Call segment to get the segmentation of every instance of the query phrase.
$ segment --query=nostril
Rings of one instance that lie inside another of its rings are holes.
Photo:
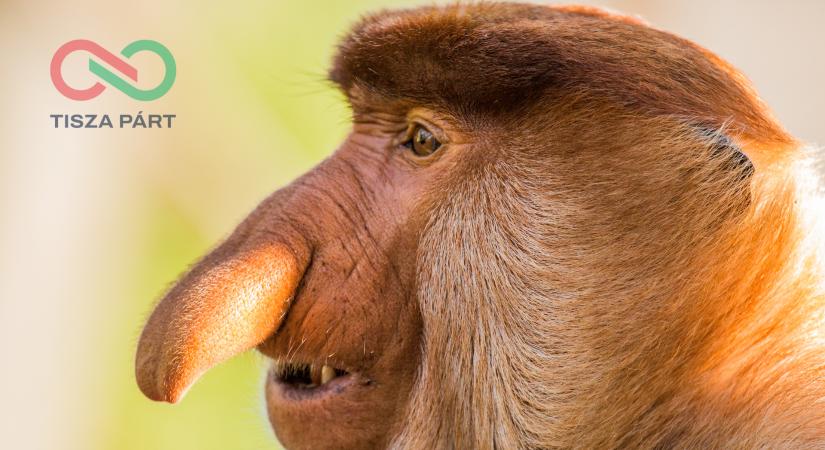
[[[315,261],[315,249],[310,249],[306,256],[306,262],[300,275],[300,278],[291,296],[287,301],[290,307],[284,309],[281,315],[277,318],[279,324],[270,335],[256,346],[257,351],[271,359],[276,360],[283,355],[279,351],[276,345],[276,338],[282,328],[286,326],[292,307],[298,300],[306,289],[306,283],[308,278],[308,274],[312,271]]]

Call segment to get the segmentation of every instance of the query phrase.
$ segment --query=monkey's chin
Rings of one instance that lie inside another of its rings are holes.
[[[311,364],[291,364],[286,367],[274,362],[266,377],[265,394],[269,419],[277,437],[286,448],[294,449],[309,448],[358,448],[365,437],[367,442],[374,441],[374,436],[364,436],[363,425],[359,424],[359,411],[365,411],[364,406],[369,405],[374,398],[374,382],[363,374],[347,372],[340,369],[328,369],[324,366],[319,370]]]

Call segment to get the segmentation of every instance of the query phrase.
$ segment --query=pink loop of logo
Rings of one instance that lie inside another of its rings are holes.
[[[132,80],[138,82],[138,73],[137,69],[115,55],[105,49],[96,43],[89,40],[79,39],[70,41],[60,47],[54,55],[51,62],[50,69],[51,78],[53,83],[59,92],[70,99],[83,101],[91,99],[101,94],[106,87],[102,84],[97,82],[89,88],[81,90],[71,88],[62,77],[61,68],[64,59],[71,53],[84,50],[96,56]]]

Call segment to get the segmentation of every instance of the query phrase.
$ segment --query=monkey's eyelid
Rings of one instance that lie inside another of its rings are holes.
[[[432,131],[426,126],[419,123],[412,123],[400,145],[409,150],[418,157],[427,157],[433,154],[442,147],[442,143]]]

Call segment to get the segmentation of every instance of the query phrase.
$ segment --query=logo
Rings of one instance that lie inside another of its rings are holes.
[[[152,40],[138,40],[127,45],[120,53],[127,59],[140,51],[149,51],[158,55],[164,63],[165,69],[165,75],[159,85],[151,89],[145,90],[138,88],[122,77],[90,58],[88,66],[89,71],[110,86],[119,90],[135,100],[146,101],[156,100],[166,94],[174,83],[176,76],[176,63],[170,51],[164,45]],[[138,70],[123,59],[105,49],[93,41],[80,39],[68,42],[60,47],[53,56],[50,68],[51,78],[54,85],[61,94],[70,99],[80,101],[89,100],[99,96],[107,87],[99,82],[87,89],[76,89],[69,86],[62,77],[61,70],[63,62],[68,55],[76,51],[86,51],[99,59],[133,82],[138,82]]]

